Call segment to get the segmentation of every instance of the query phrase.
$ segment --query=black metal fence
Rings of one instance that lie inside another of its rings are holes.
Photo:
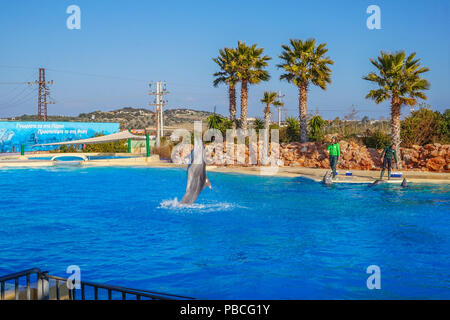
[[[77,289],[74,281],[61,277],[49,275],[48,272],[43,272],[38,267],[0,277],[0,300],[125,300],[129,299],[136,300],[179,300],[192,299],[194,298],[182,296],[150,291],[103,284],[80,281]]]

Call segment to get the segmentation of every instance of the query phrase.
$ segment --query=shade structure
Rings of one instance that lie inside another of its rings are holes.
[[[100,136],[86,139],[74,140],[62,142],[39,144],[33,146],[48,146],[63,145],[86,144],[95,144],[112,142],[120,140],[128,139],[137,140],[146,140],[145,136],[132,135],[129,131],[123,131],[121,132],[115,133],[108,135]]]

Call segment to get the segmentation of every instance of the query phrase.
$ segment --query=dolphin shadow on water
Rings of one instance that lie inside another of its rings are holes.
[[[191,154],[191,162],[188,166],[187,173],[187,183],[186,190],[185,194],[179,203],[179,204],[188,205],[193,204],[200,194],[207,185],[211,190],[211,184],[206,174],[205,152],[204,151],[203,142],[199,138],[195,138],[194,143],[194,149]]]

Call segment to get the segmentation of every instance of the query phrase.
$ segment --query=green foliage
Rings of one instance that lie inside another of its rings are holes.
[[[292,117],[288,117],[286,120],[287,125],[286,128],[285,137],[284,135],[285,142],[289,142],[298,141],[298,139],[300,132],[299,126],[299,122],[298,118]]]
[[[450,109],[446,109],[444,113],[443,113],[438,125],[438,134],[440,138],[440,142],[445,144],[449,144],[450,142]]]
[[[269,122],[271,112],[271,108],[270,110],[271,105],[276,106],[282,106],[284,105],[281,101],[277,100],[278,93],[270,91],[266,91],[265,90],[263,99],[259,100],[262,101],[260,102],[266,105],[264,109],[265,120],[267,119]],[[270,127],[270,122],[269,125]]]
[[[88,153],[124,153],[128,152],[128,144],[127,146],[128,141],[126,140],[118,140],[120,141],[108,142],[110,143],[90,144],[86,145],[86,147],[84,151]]]
[[[261,103],[271,106],[269,105],[273,105],[276,101],[277,97],[277,93],[275,92],[270,91],[266,91],[265,90],[263,99],[259,100],[261,101]]]
[[[450,125],[450,109],[448,109],[442,114],[438,111],[433,111],[426,107],[423,107],[418,110],[411,113],[411,115],[403,120],[401,124],[401,129],[402,145],[406,146],[417,145],[423,145],[436,142],[447,143],[450,141],[449,131]]]
[[[283,51],[279,57],[282,63],[276,66],[282,69],[286,72],[280,76],[280,80],[285,80],[299,87],[303,84],[311,83],[323,89],[326,89],[327,84],[331,83],[331,72],[329,65],[335,64],[329,57],[325,56],[328,50],[325,42],[316,46],[316,39],[308,39],[304,41],[297,39],[290,39],[290,45],[282,45]]]
[[[379,130],[372,132],[369,129],[365,137],[362,138],[364,144],[368,147],[372,148],[381,149],[391,144],[391,139],[390,135],[380,130]]]
[[[72,145],[69,145],[69,147],[66,145],[61,145],[59,149],[59,152],[64,153],[76,153],[78,151],[76,147]]]
[[[217,87],[219,84],[224,83],[233,86],[238,82],[237,71],[237,61],[236,50],[231,48],[225,48],[219,50],[219,55],[217,58],[213,58],[213,61],[220,67],[220,71],[213,74],[215,78],[213,82],[214,87]]]
[[[253,124],[253,128],[257,131],[255,132],[259,132],[259,130],[264,129],[264,121],[262,119],[258,118],[256,118]]]
[[[299,99],[299,103],[300,119],[306,119],[307,113],[307,102],[306,98],[309,85],[312,84],[319,87],[324,90],[328,87],[326,86],[331,83],[331,70],[329,66],[335,63],[325,54],[329,51],[326,47],[326,43],[316,44],[316,39],[308,39],[304,41],[297,39],[291,39],[289,45],[282,45],[283,50],[280,56],[281,63],[276,66],[285,72],[280,76],[280,80],[284,80],[295,85],[299,89],[299,93],[301,97],[305,95],[304,99]],[[307,141],[307,128],[303,128],[297,138],[301,141]],[[302,123],[303,127],[307,123]]]
[[[321,141],[323,138],[323,129],[327,123],[321,116],[317,115],[313,116],[309,122],[309,130],[308,139],[314,141]]]
[[[87,144],[83,152],[90,153],[123,153],[128,152],[128,140],[120,140],[114,142],[95,144]],[[79,151],[72,145],[66,146],[68,145],[63,145],[59,148],[59,152],[66,153],[74,153]],[[96,134],[96,137],[104,135],[102,134]]]
[[[227,131],[225,130],[232,129],[233,121],[227,118],[223,118],[222,122],[220,124],[219,129],[224,135],[226,132]]]
[[[422,78],[421,74],[430,70],[420,65],[420,59],[415,59],[416,52],[406,57],[404,50],[396,53],[391,53],[381,52],[381,55],[376,60],[370,59],[370,61],[376,68],[379,74],[372,72],[362,78],[378,85],[379,89],[371,90],[365,98],[374,100],[377,104],[387,100],[397,100],[400,105],[412,105],[416,104],[417,98],[423,99],[427,98],[423,92],[429,89],[429,84],[427,80]]]
[[[207,125],[208,129],[219,129],[219,126],[222,120],[222,118],[220,115],[214,114],[215,115],[208,116],[207,119]]]
[[[216,114],[212,115],[207,118],[207,125],[208,129],[216,129],[222,132],[223,134],[227,132],[225,131],[232,128],[232,121],[229,119]]]
[[[274,123],[273,125],[272,123],[269,127],[269,130],[275,129],[280,130],[280,126],[278,124]]]
[[[241,82],[245,81],[251,84],[257,84],[263,81],[268,81],[270,78],[269,72],[263,68],[268,67],[268,62],[272,58],[263,54],[264,50],[263,48],[258,48],[256,44],[249,46],[244,42],[238,40],[238,45],[234,52],[235,56],[236,72],[236,76]]]

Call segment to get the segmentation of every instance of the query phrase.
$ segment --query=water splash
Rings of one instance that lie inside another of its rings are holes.
[[[158,208],[159,209],[179,210],[186,211],[204,212],[223,211],[227,211],[237,207],[240,207],[233,204],[222,202],[217,203],[187,204],[181,204],[176,198],[169,200],[163,200]]]

